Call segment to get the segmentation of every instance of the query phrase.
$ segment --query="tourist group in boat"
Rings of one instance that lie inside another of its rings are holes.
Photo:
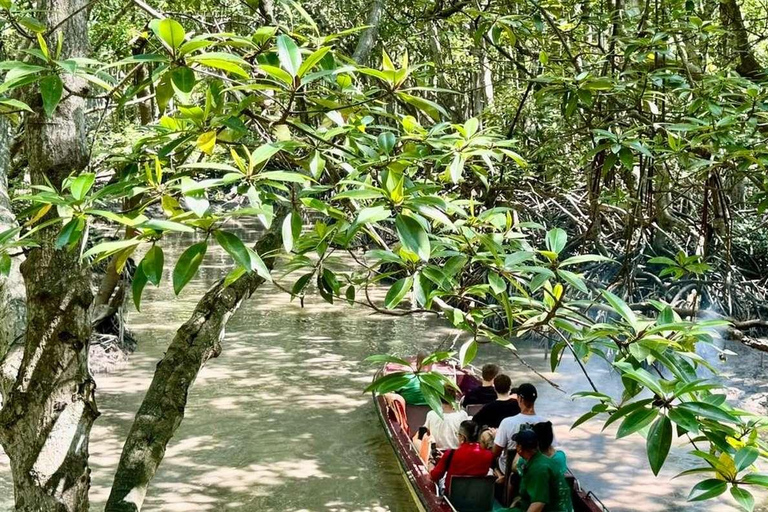
[[[442,416],[433,410],[428,412],[424,424],[412,438],[416,450],[429,469],[430,477],[445,495],[450,495],[452,476],[495,476],[498,501],[510,506],[499,510],[515,512],[573,512],[573,507],[570,487],[566,480],[566,457],[562,449],[558,449],[551,422],[536,413],[537,390],[531,383],[522,383],[514,387],[510,377],[500,371],[496,364],[488,364],[482,367],[482,385],[468,392],[457,402],[449,395],[442,403]],[[415,375],[410,383],[398,391],[408,405],[427,405]]]

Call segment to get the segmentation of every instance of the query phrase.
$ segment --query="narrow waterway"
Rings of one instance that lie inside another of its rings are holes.
[[[370,512],[415,510],[368,396],[360,393],[372,375],[372,368],[361,361],[370,354],[388,352],[404,355],[454,339],[450,328],[428,316],[382,317],[360,307],[327,304],[312,296],[303,307],[273,287],[265,285],[230,321],[221,356],[211,361],[201,373],[190,394],[187,414],[148,492],[145,511],[197,511]],[[592,405],[586,401],[572,401],[568,395],[587,386],[577,366],[569,359],[552,378],[568,393],[562,393],[541,381],[498,346],[484,349],[477,363],[499,361],[517,384],[528,379],[539,387],[538,413],[552,418],[561,447],[567,452],[570,466],[586,488],[594,491],[612,511],[736,511],[728,499],[696,505],[684,501],[694,479],[670,479],[690,462],[684,447],[674,449],[661,476],[654,478],[647,463],[643,439],[635,435],[616,442],[614,429],[601,431],[599,420],[571,431],[568,426]],[[130,314],[130,328],[139,340],[139,348],[126,365],[109,374],[98,377],[98,401],[102,413],[93,430],[91,445],[93,475],[92,510],[102,510],[124,439],[157,364],[177,328],[186,320],[200,294],[231,265],[227,255],[212,250],[202,266],[202,275],[176,299],[165,280],[159,289],[145,292],[143,312]],[[747,388],[749,396],[733,396],[743,401],[761,390],[766,374],[755,354],[740,350],[743,355],[723,363],[729,380]],[[12,511],[12,489],[7,460],[0,451],[0,510]],[[544,371],[549,367],[542,347],[530,344],[518,347],[524,359]],[[600,387],[611,390],[618,384],[614,374],[600,364],[590,364],[590,372]],[[177,254],[166,254],[166,261],[175,261]]]

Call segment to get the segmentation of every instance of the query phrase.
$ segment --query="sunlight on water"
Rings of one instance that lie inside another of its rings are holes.
[[[325,304],[313,295],[303,307],[271,286],[260,289],[230,321],[221,356],[208,363],[192,389],[185,418],[149,490],[144,511],[202,511],[375,512],[415,510],[368,396],[360,392],[371,379],[372,368],[361,361],[370,354],[388,352],[405,355],[452,340],[452,331],[429,316],[384,317],[358,307]],[[530,379],[539,389],[538,413],[553,419],[560,446],[568,453],[569,464],[586,489],[594,491],[612,511],[736,511],[726,500],[695,506],[684,501],[693,479],[669,480],[689,461],[683,449],[675,449],[658,479],[651,475],[641,438],[634,436],[617,441],[613,427],[601,433],[599,420],[569,432],[569,425],[592,405],[587,401],[573,401],[531,374],[498,346],[483,350],[477,363],[500,360],[517,384]],[[124,439],[163,351],[204,290],[228,269],[230,262],[227,255],[210,250],[200,278],[174,299],[167,274],[161,288],[146,291],[143,312],[130,314],[130,326],[140,345],[124,368],[98,378],[98,401],[102,413],[93,430],[90,453],[93,471],[92,510],[103,509]],[[553,378],[569,393],[587,387],[578,367],[569,359]],[[12,490],[7,459],[0,455],[0,510],[12,510]],[[519,346],[521,355],[544,372],[548,367],[542,346],[528,344]],[[590,363],[592,374],[599,386],[613,392],[619,384],[606,368]],[[755,392],[754,376],[734,375],[729,362],[729,377]],[[167,251],[166,261],[175,261],[178,251]],[[756,368],[762,380],[766,371]]]

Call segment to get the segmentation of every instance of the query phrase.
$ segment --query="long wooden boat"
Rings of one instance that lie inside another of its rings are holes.
[[[447,498],[438,495],[435,483],[431,480],[428,470],[411,442],[411,437],[424,423],[429,407],[409,405],[405,406],[406,421],[397,413],[384,396],[374,393],[373,398],[374,405],[389,441],[393,448],[401,467],[402,473],[417,509],[421,512],[458,512]],[[569,472],[567,479],[572,489],[574,512],[608,512],[593,493],[582,490],[576,478]],[[454,377],[463,394],[481,385],[481,380],[471,371],[450,363],[442,363],[433,369]],[[393,365],[386,365],[376,373],[376,378],[403,369]]]

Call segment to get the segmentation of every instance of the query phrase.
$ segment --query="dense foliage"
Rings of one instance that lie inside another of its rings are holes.
[[[286,2],[273,12],[267,2],[211,10],[139,4],[149,20],[129,22],[100,5],[92,8],[94,57],[62,57],[63,32],[40,21],[28,5],[1,0],[13,56],[1,64],[0,107],[21,126],[35,115],[51,119],[70,95],[87,98],[91,150],[87,167],[59,184],[23,181],[24,157],[15,159],[19,226],[0,233],[0,271],[7,272],[19,252],[46,243],[45,235],[55,229],[54,246],[92,263],[106,260],[120,274],[136,259],[131,288],[137,310],[146,285],[162,285],[163,269],[172,266],[172,285],[177,295],[194,277],[211,243],[220,245],[234,260],[225,287],[253,274],[273,280],[268,260],[280,253],[282,278],[275,285],[302,299],[313,288],[326,302],[345,301],[388,314],[439,314],[472,337],[457,353],[463,365],[471,362],[484,342],[514,349],[514,339],[534,332],[551,340],[553,371],[568,352],[580,363],[592,388],[577,395],[597,402],[574,426],[601,415],[619,426],[618,437],[642,433],[653,473],[659,473],[675,438],[690,444],[701,464],[685,472],[704,476],[691,492],[692,501],[713,498],[727,491],[746,511],[755,507],[750,488],[768,484],[754,464],[768,449],[759,437],[766,420],[726,404],[714,370],[694,349],[728,328],[730,318],[763,314],[761,266],[768,252],[760,217],[768,206],[765,132],[768,92],[737,3],[722,1],[719,10],[689,1],[627,5],[596,2],[376,3],[392,16],[370,28],[330,19],[324,6]],[[231,224],[251,218],[282,237],[282,249],[260,254],[232,232]],[[623,395],[609,397],[593,384],[583,362],[602,357],[622,375]],[[175,262],[165,262],[163,240],[182,231],[202,234]],[[436,410],[447,381],[435,373],[417,372],[424,393]],[[354,42],[376,29],[385,49],[371,53]],[[402,373],[384,377],[369,388],[384,393],[406,382]],[[104,225],[121,229],[120,239],[94,240],[92,228]],[[711,307],[722,319],[699,321],[696,311]],[[387,286],[383,304],[371,298],[370,286]],[[338,264],[341,255],[350,255],[359,263],[351,271]],[[375,356],[372,361],[404,362],[393,356]],[[126,25],[112,33],[105,20]],[[437,351],[430,361],[451,356]]]

